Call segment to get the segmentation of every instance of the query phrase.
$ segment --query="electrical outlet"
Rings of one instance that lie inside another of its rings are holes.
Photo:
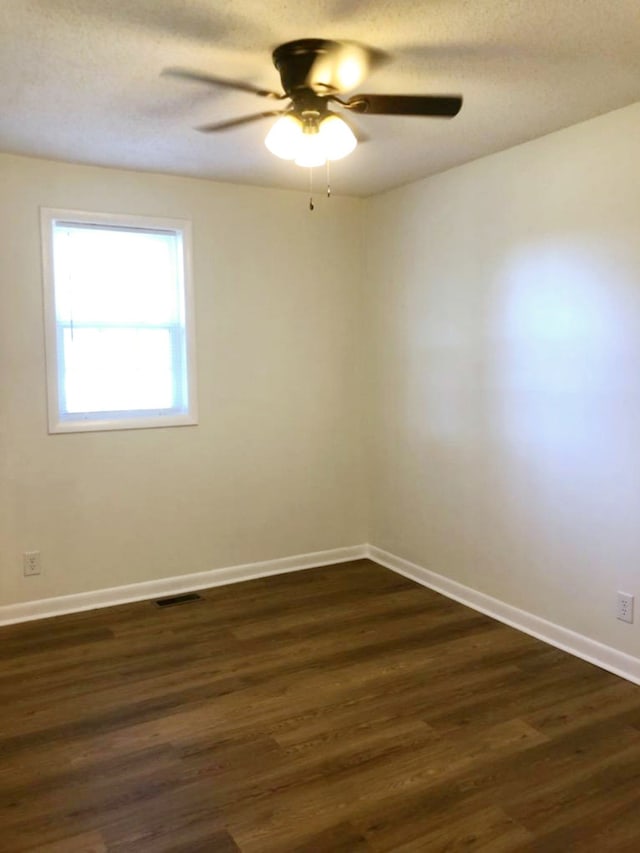
[[[41,575],[41,556],[39,551],[23,552],[23,572],[25,577],[37,575]]]
[[[617,594],[617,607],[616,616],[619,620],[630,623],[633,623],[634,596],[630,594],[624,593],[619,591]]]

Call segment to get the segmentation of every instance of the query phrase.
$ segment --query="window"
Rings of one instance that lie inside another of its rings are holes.
[[[190,271],[190,225],[187,221],[45,209],[41,211],[42,223],[49,427],[51,433],[96,430],[172,426],[196,423],[194,349]]]

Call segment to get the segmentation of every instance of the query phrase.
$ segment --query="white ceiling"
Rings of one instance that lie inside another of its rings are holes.
[[[249,94],[220,91],[202,84],[159,76],[165,66],[180,66],[278,88],[280,83],[269,54],[275,46],[290,39],[312,37],[355,40],[389,52],[393,60],[373,74],[359,91],[386,93],[463,93],[465,101],[461,114],[453,120],[359,116],[358,123],[371,140],[331,168],[334,192],[367,195],[408,182],[625,105],[640,99],[640,7],[637,0],[322,0],[311,3],[264,0],[0,0],[0,150],[72,161],[199,176],[257,185],[304,188],[309,180],[305,170],[274,158],[262,144],[269,120],[211,136],[193,131],[195,125],[261,111],[267,102]]]

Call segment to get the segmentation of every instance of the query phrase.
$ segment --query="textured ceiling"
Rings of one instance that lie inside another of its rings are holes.
[[[332,168],[334,191],[367,196],[640,100],[640,8],[637,0],[324,0],[311,3],[261,0],[2,0],[0,7],[0,150],[72,161],[200,176],[258,185],[305,188],[308,178],[303,169],[276,159],[262,145],[270,121],[211,136],[193,131],[194,126],[265,109],[265,102],[249,94],[217,90],[206,85],[159,76],[165,66],[179,66],[242,79],[269,88],[278,87],[278,76],[269,59],[272,48],[287,40],[308,37],[356,40],[389,52],[391,61],[371,75],[360,90],[383,93],[463,93],[465,101],[461,114],[453,120],[360,116],[357,123],[371,139]]]

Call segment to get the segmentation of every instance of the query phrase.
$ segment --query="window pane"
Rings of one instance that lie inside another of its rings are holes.
[[[181,237],[177,233],[145,231],[123,228],[93,227],[57,222],[54,226],[54,271],[56,286],[56,314],[59,322],[167,324],[180,322],[182,318]]]
[[[49,429],[50,433],[94,430],[188,425],[198,423],[194,383],[194,349],[192,315],[190,223],[186,220],[42,208],[41,215],[43,243]]]
[[[60,378],[66,401],[65,413],[85,413],[109,411],[132,411],[148,409],[167,409],[175,406],[172,335],[170,329],[135,329],[65,328],[62,334],[65,372]]]

